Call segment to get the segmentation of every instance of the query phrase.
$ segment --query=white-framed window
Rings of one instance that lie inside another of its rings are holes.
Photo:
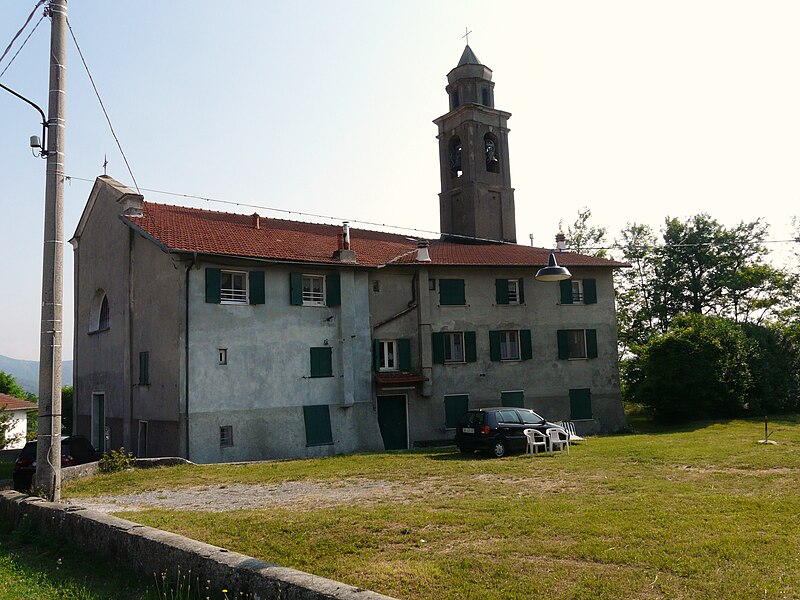
[[[218,351],[218,364],[221,365],[227,365],[228,359],[228,350],[225,348],[219,348]]]
[[[229,426],[222,426],[219,428],[220,436],[220,448],[229,447],[234,446],[233,441],[232,426],[228,425]]]
[[[379,371],[395,371],[399,369],[399,363],[398,344],[396,340],[380,340],[378,344],[379,360]]]
[[[515,361],[520,360],[520,341],[518,331],[513,330],[509,331],[499,331],[500,341],[500,357],[502,361]]]
[[[444,332],[444,363],[461,363],[465,362],[464,345],[464,337],[463,332]]]
[[[519,293],[519,279],[510,279],[507,281],[508,289],[508,304],[520,304]]]
[[[244,304],[248,303],[248,291],[247,287],[248,277],[246,272],[232,271],[221,270],[220,275],[220,303],[227,303]]]
[[[304,274],[302,277],[302,301],[303,305],[316,306],[325,306],[325,277],[321,275],[308,275]]]
[[[567,346],[569,357],[569,359],[582,359],[587,357],[586,330],[581,329],[577,330],[567,330]]]
[[[572,289],[572,300],[573,304],[584,304],[584,294],[583,281],[574,279],[571,281]]]

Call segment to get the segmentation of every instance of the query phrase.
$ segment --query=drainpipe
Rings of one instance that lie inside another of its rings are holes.
[[[185,284],[185,345],[184,350],[185,370],[185,459],[190,460],[189,450],[190,448],[189,439],[189,296],[190,270],[195,265],[197,257],[197,253],[193,253],[191,263],[186,267]]]

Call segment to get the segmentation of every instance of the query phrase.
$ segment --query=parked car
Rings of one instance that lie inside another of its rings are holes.
[[[87,438],[82,435],[62,436],[61,443],[61,467],[72,466],[96,461],[100,459],[101,453],[93,447]],[[26,442],[16,461],[12,477],[14,489],[21,492],[28,492],[31,488],[36,468],[37,452],[37,440]]]
[[[527,439],[523,432],[527,429],[536,429],[543,433],[550,428],[564,429],[546,419],[529,409],[506,407],[492,407],[488,408],[469,410],[462,415],[456,429],[455,442],[462,453],[480,451],[499,458],[511,452],[525,452],[527,445]]]

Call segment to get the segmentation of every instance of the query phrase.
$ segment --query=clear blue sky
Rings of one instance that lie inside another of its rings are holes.
[[[69,0],[69,18],[140,187],[437,231],[439,179],[435,118],[447,111],[446,74],[460,59],[467,25],[474,53],[494,71],[496,106],[511,113],[510,157],[517,212],[517,240],[550,247],[560,219],[571,222],[581,207],[592,208],[594,224],[608,226],[612,237],[628,220],[659,226],[667,215],[681,217],[706,211],[727,225],[762,217],[772,225],[772,238],[786,239],[792,215],[800,214],[800,35],[800,3],[793,0],[763,2],[603,0],[493,2],[464,0],[264,2]],[[41,133],[36,112],[0,90],[0,355],[38,359],[44,183],[44,161],[30,156],[28,136]],[[108,174],[130,185],[131,181],[70,39],[67,69],[67,174],[93,180],[108,154]],[[47,108],[49,21],[45,20],[0,81]],[[34,0],[0,2],[0,51],[4,49],[35,4]],[[65,232],[70,238],[92,185],[76,179],[65,186]],[[65,247],[65,358],[72,358],[72,248]],[[206,209],[237,210],[201,201],[183,201]],[[177,203],[172,197],[145,192],[149,201]]]

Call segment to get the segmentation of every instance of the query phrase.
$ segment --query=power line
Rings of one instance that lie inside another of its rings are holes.
[[[113,137],[122,156],[135,187],[139,192],[139,187],[133,174],[127,158],[122,148],[100,95],[82,52],[68,18],[67,23],[70,33],[82,62],[103,112],[107,121]]]
[[[39,0],[33,9],[23,25],[13,37],[11,41],[3,52],[0,56],[0,63],[10,50],[16,40],[22,32],[27,26],[33,17],[36,11],[46,0]],[[3,73],[6,71],[4,69]]]
[[[19,48],[12,57],[9,62],[0,74],[0,79],[12,64],[17,57],[25,46],[28,41],[36,30],[41,22],[44,18],[44,14],[43,14],[29,33]]]

